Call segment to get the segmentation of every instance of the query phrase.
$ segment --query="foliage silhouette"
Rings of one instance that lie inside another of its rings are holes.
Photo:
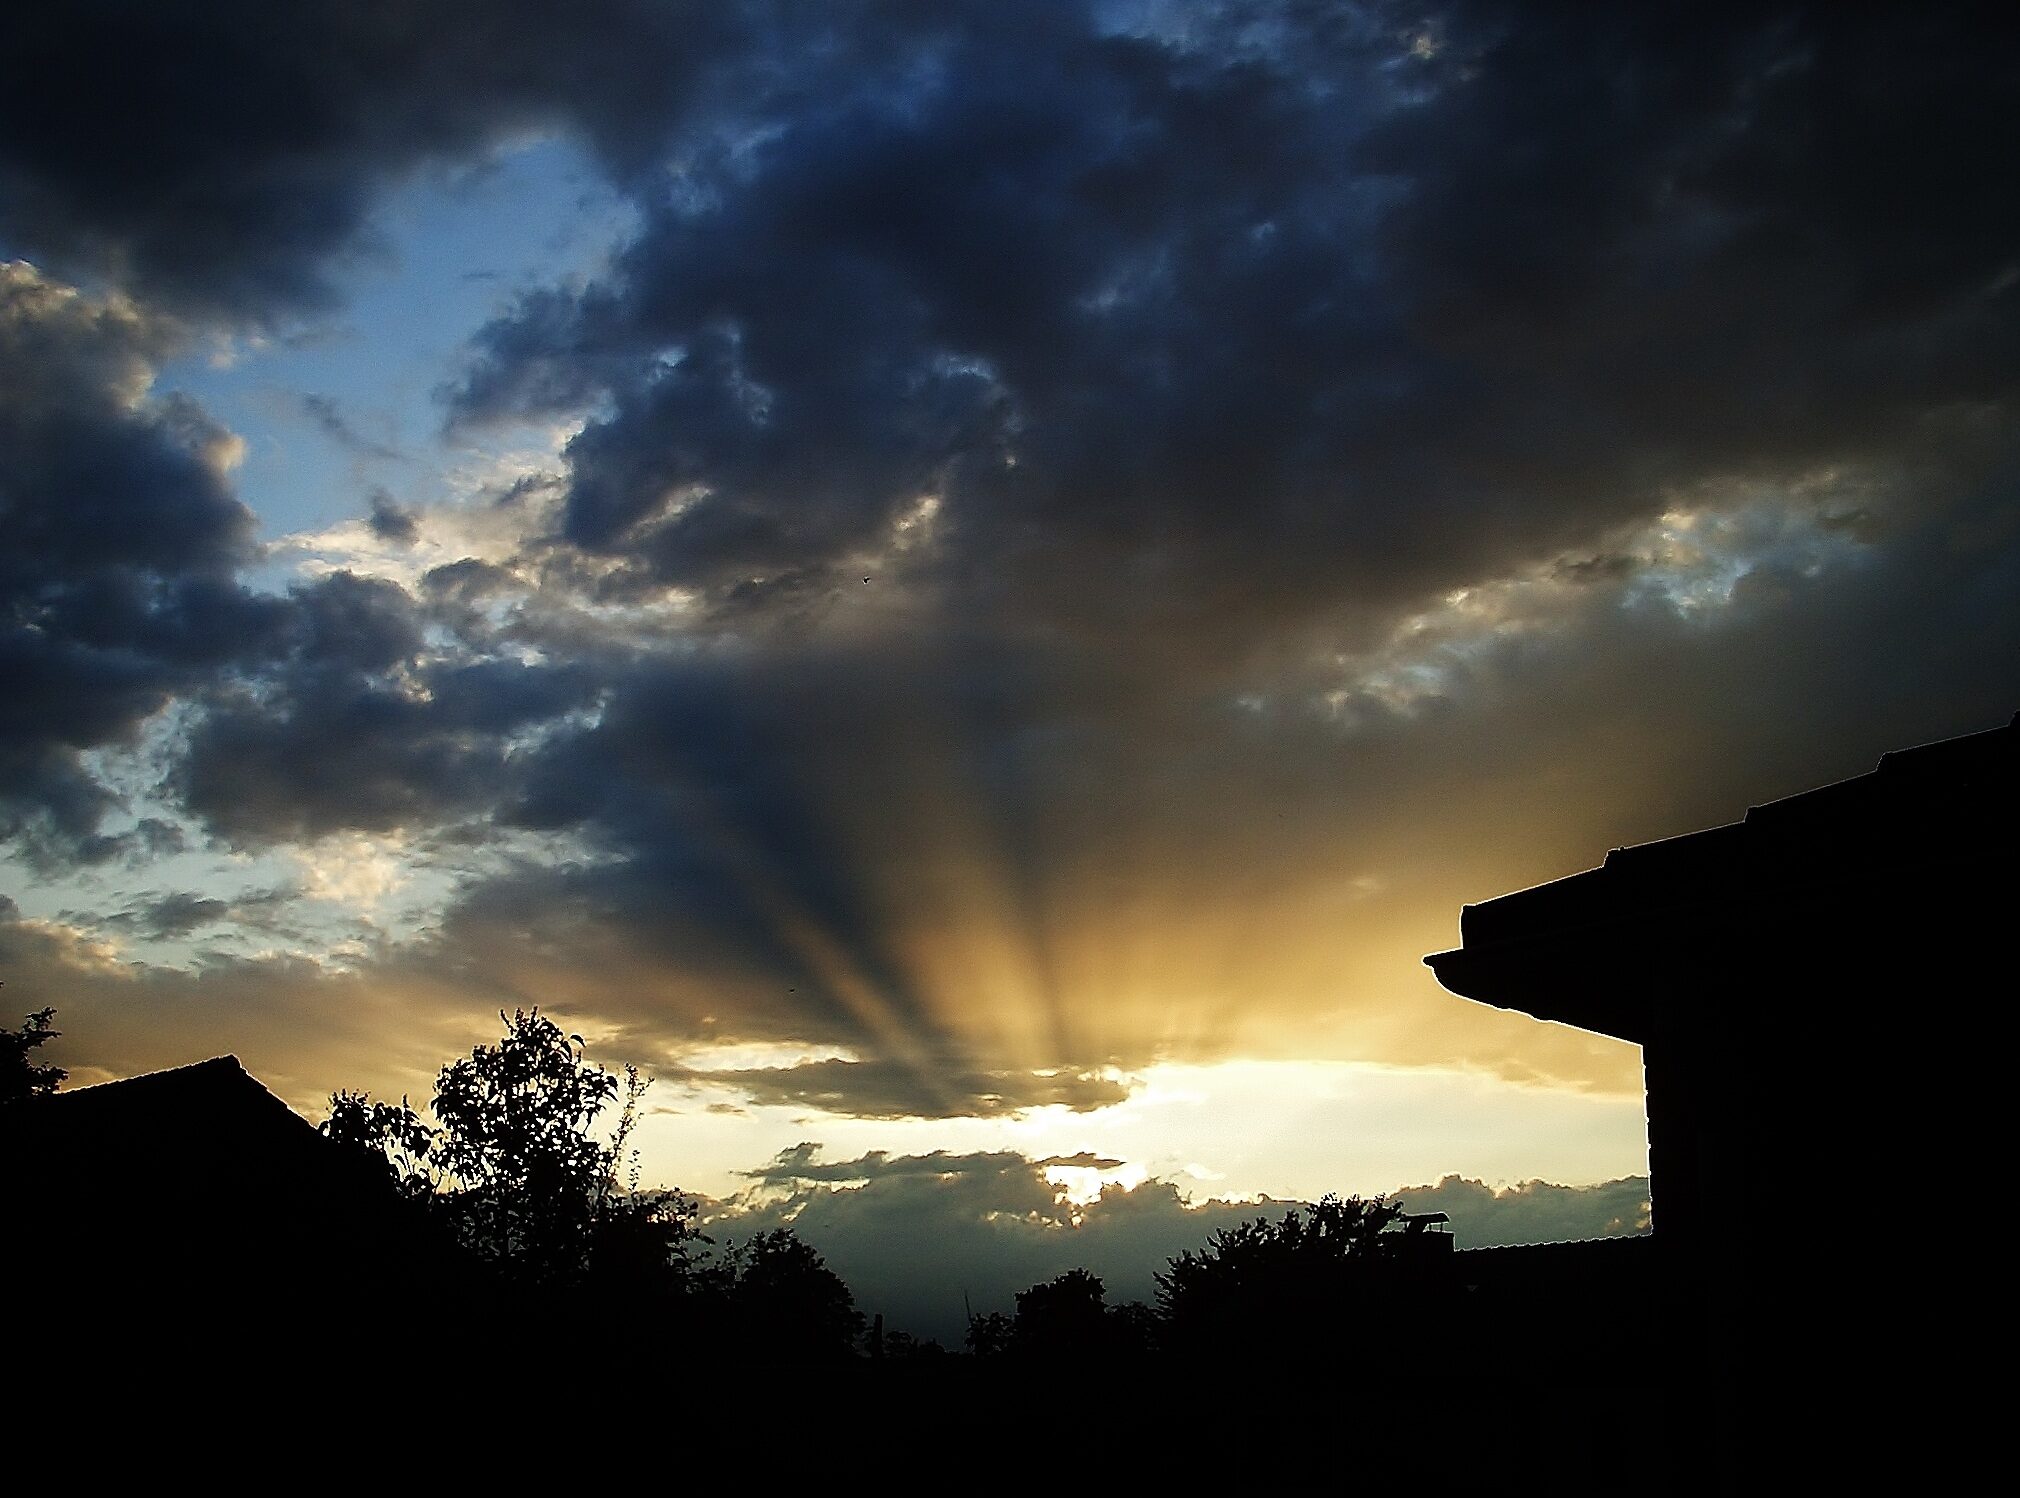
[[[1011,1317],[1001,1312],[990,1312],[978,1317],[970,1315],[964,1339],[968,1353],[981,1358],[995,1357],[1007,1353],[1011,1347],[1015,1328]]]
[[[1104,1284],[1100,1278],[1083,1269],[1074,1269],[1017,1294],[1012,1347],[1020,1353],[1044,1356],[1090,1352],[1101,1348],[1104,1318]]]
[[[1215,1232],[1202,1250],[1181,1252],[1156,1279],[1158,1304],[1167,1338],[1176,1348],[1220,1352],[1229,1344],[1329,1327],[1373,1311],[1372,1294],[1377,1288],[1398,1289],[1405,1276],[1391,1272],[1403,1267],[1391,1250],[1398,1238],[1384,1232],[1401,1214],[1401,1207],[1382,1200],[1329,1194],[1307,1211],[1292,1207],[1280,1220],[1255,1219]]]
[[[365,1092],[342,1090],[332,1095],[330,1116],[319,1126],[323,1135],[379,1161],[399,1194],[410,1199],[426,1200],[436,1190],[437,1178],[430,1165],[437,1143],[436,1133],[418,1115],[404,1095],[398,1105],[372,1101]]]
[[[335,1094],[322,1132],[372,1158],[402,1196],[449,1225],[462,1245],[512,1286],[568,1297],[575,1311],[616,1317],[635,1338],[658,1322],[676,1321],[688,1343],[724,1355],[837,1362],[856,1352],[865,1324],[848,1287],[812,1246],[782,1227],[701,1257],[696,1204],[676,1193],[639,1190],[637,1151],[628,1149],[649,1080],[629,1066],[620,1077],[587,1060],[584,1043],[535,1010],[504,1015],[504,1035],[440,1070],[428,1120],[405,1098],[392,1105],[349,1090]],[[976,1360],[1095,1363],[1167,1353],[1218,1356],[1259,1345],[1292,1346],[1439,1309],[1398,1232],[1401,1209],[1382,1200],[1328,1195],[1315,1205],[1216,1232],[1200,1250],[1179,1253],[1157,1277],[1157,1305],[1107,1306],[1101,1278],[1076,1268],[1017,1294],[1014,1313],[970,1317],[965,1349]],[[895,1331],[869,1351],[900,1361],[942,1350]],[[596,1131],[615,1106],[607,1143]]]
[[[69,1075],[63,1068],[33,1061],[32,1052],[62,1033],[53,1029],[53,1008],[45,1008],[27,1015],[21,1029],[0,1028],[0,1106],[53,1093]]]
[[[437,1124],[429,1126],[404,1097],[399,1104],[375,1103],[363,1092],[334,1093],[323,1133],[376,1157],[403,1194],[448,1219],[464,1246],[512,1283],[571,1286],[592,1280],[600,1293],[646,1296],[678,1293],[696,1207],[676,1192],[640,1193],[634,1152],[626,1151],[649,1080],[628,1066],[622,1079],[587,1061],[581,1036],[568,1035],[536,1010],[505,1016],[505,1036],[442,1068],[431,1105]],[[613,1101],[621,1099],[613,1139],[606,1145],[592,1129]],[[618,1170],[629,1165],[629,1189],[619,1186]]]
[[[585,1061],[581,1039],[567,1035],[536,1011],[514,1013],[501,1043],[476,1047],[469,1056],[444,1068],[437,1081],[432,1109],[442,1128],[433,1152],[442,1169],[462,1186],[454,1198],[466,1241],[519,1278],[550,1281],[574,1278],[587,1260],[597,1204],[606,1190],[614,1162],[611,1150],[592,1137],[590,1128],[617,1093],[617,1078]]]
[[[897,1361],[944,1358],[948,1351],[935,1339],[917,1337],[903,1330],[894,1330],[885,1335],[881,1355],[888,1360]]]
[[[1158,1353],[1163,1346],[1162,1317],[1155,1309],[1140,1302],[1129,1302],[1109,1309],[1105,1327],[1106,1339],[1111,1351],[1120,1356],[1136,1358]]]
[[[828,1267],[820,1254],[787,1227],[757,1234],[722,1253],[703,1283],[701,1292],[714,1300],[720,1339],[747,1351],[810,1361],[835,1360],[851,1356],[865,1323],[846,1284]]]
[[[969,1326],[969,1346],[977,1352],[1007,1351],[1019,1357],[1039,1359],[1102,1359],[1146,1353],[1156,1345],[1156,1313],[1142,1304],[1106,1307],[1104,1281],[1084,1269],[1071,1270],[1017,1294],[1015,1317],[999,1328],[987,1322],[1004,1323],[1000,1315]]]
[[[1512,1259],[1504,1249],[1460,1268],[1405,1219],[1385,1200],[1332,1197],[1224,1231],[1166,1262],[1155,1305],[1108,1306],[1101,1278],[1075,1268],[1017,1294],[1014,1311],[969,1318],[965,1358],[897,1330],[865,1346],[854,1296],[814,1247],[783,1227],[704,1254],[695,1201],[641,1188],[633,1137],[650,1079],[593,1065],[581,1041],[535,1011],[503,1016],[503,1037],[440,1069],[430,1115],[354,1091],[338,1091],[320,1128],[332,1149],[230,1058],[2,1110],[17,1162],[61,1144],[70,1151],[18,1193],[24,1208],[62,1203],[14,1279],[27,1284],[59,1263],[125,1326],[149,1315],[180,1329],[226,1300],[256,1307],[270,1325],[340,1335],[390,1333],[418,1312],[441,1317],[443,1398],[478,1397],[489,1366],[579,1367],[606,1355],[634,1377],[667,1346],[722,1363],[808,1365],[843,1371],[840,1388],[877,1365],[931,1397],[969,1377],[985,1389],[1103,1368],[1208,1387],[1216,1370],[1324,1366],[1327,1387],[1360,1380],[1369,1393],[1426,1384],[1455,1353],[1462,1363],[1519,1345],[1530,1377],[1591,1387],[1598,1347],[1645,1280],[1646,1257],[1611,1256],[1601,1277],[1586,1244]],[[77,1191],[80,1158],[103,1158],[127,1138],[154,1146],[113,1212],[178,1225],[148,1252],[151,1279],[124,1261],[131,1235],[109,1226],[103,1195]],[[63,1074],[31,1057],[55,1032],[47,1009],[1,1037],[12,1099],[50,1094]],[[224,1132],[191,1130],[189,1118],[223,1120]]]

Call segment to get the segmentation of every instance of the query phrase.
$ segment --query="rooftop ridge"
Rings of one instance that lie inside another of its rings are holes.
[[[1571,1248],[1594,1244],[1653,1241],[1655,1236],[1651,1229],[1632,1232],[1564,1240],[1553,1240],[1531,1243],[1473,1245],[1456,1248],[1458,1255]]]
[[[82,1087],[65,1089],[51,1095],[57,1097],[72,1097],[116,1087],[202,1072],[208,1069],[229,1070],[258,1083],[243,1062],[232,1052],[197,1061],[88,1084]]]
[[[1899,801],[1904,793],[1937,804],[1977,792],[1986,777],[2009,770],[2020,747],[2020,713],[2004,725],[1889,752],[1879,758],[1874,769],[1750,806],[1739,819],[1664,837],[1611,848],[1598,864],[1461,907],[1461,941],[1492,944],[1511,939],[1501,928],[1520,911],[1523,926],[1533,933],[1536,909],[1554,907],[1558,928],[1612,920],[1616,901],[1645,879],[1686,880],[1701,861],[1708,871],[1739,866],[1724,861],[1736,856],[1763,870],[1784,868],[1791,837],[1844,839],[1887,828],[1889,837],[1909,837],[1924,808]]]

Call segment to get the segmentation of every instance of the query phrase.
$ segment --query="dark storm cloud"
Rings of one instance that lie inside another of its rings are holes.
[[[1100,36],[1061,11],[1028,28],[971,9],[957,23],[901,38],[884,58],[851,51],[847,68],[784,94],[760,144],[698,163],[691,187],[660,205],[610,282],[571,299],[544,293],[488,333],[459,405],[465,417],[578,404],[590,393],[614,394],[617,412],[576,439],[565,535],[580,546],[635,555],[649,575],[735,594],[831,572],[923,492],[947,492],[974,549],[1015,568],[1024,549],[1086,583],[1148,539],[1149,504],[1176,522],[1229,499],[1227,480],[1267,495],[1276,451],[1305,424],[1295,409],[1326,395],[1304,385],[1282,296],[1319,298],[1342,309],[1316,336],[1361,344],[1380,314],[1347,305],[1355,278],[1348,235],[1358,194],[1337,174],[1301,175],[1350,139],[1353,112],[1305,109],[1253,58],[1222,67],[1140,40]]]
[[[229,900],[187,891],[171,892],[147,899],[111,915],[95,919],[86,911],[65,911],[64,920],[83,928],[99,925],[121,933],[131,932],[155,941],[173,940],[229,921],[246,928],[270,932],[280,930],[280,914],[300,893],[291,886],[247,891]]]
[[[497,565],[474,558],[465,558],[432,568],[422,578],[422,588],[430,598],[471,604],[512,586],[513,578],[509,571]]]
[[[855,1184],[904,1177],[925,1177],[942,1180],[979,1173],[997,1174],[1029,1164],[1013,1152],[979,1152],[964,1154],[936,1151],[921,1155],[892,1156],[886,1151],[873,1151],[852,1160],[834,1161],[820,1159],[823,1146],[816,1142],[803,1142],[780,1153],[764,1165],[739,1173],[757,1182],[773,1184],[816,1182]]]
[[[170,783],[183,805],[234,843],[261,843],[349,830],[383,831],[431,826],[469,810],[487,810],[510,791],[510,740],[515,733],[567,713],[595,693],[592,675],[570,664],[538,665],[458,651],[439,655],[423,652],[425,617],[417,601],[397,584],[341,572],[293,590],[286,601],[288,656],[244,688],[219,691],[191,731]]]
[[[226,662],[259,655],[279,635],[281,608],[247,594],[232,575],[251,556],[253,521],[226,481],[233,440],[187,398],[145,399],[155,362],[174,346],[175,332],[127,304],[86,298],[17,262],[0,268],[0,642],[0,830],[37,861],[99,860],[120,852],[146,831],[105,837],[99,827],[117,800],[79,757],[91,749],[130,743],[148,717]]]
[[[9,282],[0,730],[1,829],[100,859],[138,845],[102,830],[112,796],[81,760],[179,697],[192,706],[168,788],[206,827],[242,847],[339,831],[553,834],[571,850],[464,888],[414,964],[491,1004],[558,996],[660,1057],[708,1039],[822,1041],[861,1059],[746,1072],[753,1096],[881,1116],[1002,1110],[1159,1058],[1347,1052],[1615,1086],[1620,1056],[1436,996],[1414,957],[1446,943],[1457,902],[1594,863],[1614,842],[1687,830],[1927,737],[2003,722],[2020,696],[2014,212],[1993,174],[2016,153],[2012,54],[1965,8],[1720,10],[1228,6],[1116,33],[1073,6],[606,7],[562,20],[509,7],[53,8],[12,21],[0,85],[0,207],[9,237],[186,313],[259,321],[323,303],[382,183],[537,126],[587,138],[639,218],[606,275],[532,291],[478,335],[449,401],[451,422],[590,414],[565,463],[500,502],[559,519],[519,556],[436,566],[416,591],[345,574],[256,599],[231,577],[250,554],[250,520],[221,477],[227,438],[188,401],[136,399],[174,333],[154,312],[72,298],[32,270]],[[1650,521],[1741,513],[1776,513],[1679,596]],[[1439,624],[1442,599],[1529,576],[1539,600]],[[401,542],[420,522],[386,500],[367,524]]]
[[[1082,1151],[1072,1155],[1054,1156],[1037,1160],[1033,1162],[1040,1169],[1057,1167],[1100,1170],[1112,1170],[1122,1166],[1127,1162],[1117,1159],[1099,1156],[1090,1151]]]
[[[717,1016],[720,1038],[816,1040],[866,1052],[865,1057],[729,1078],[759,1096],[881,1117],[996,1113],[1052,1104],[1086,1108],[1121,1099],[1123,1087],[1093,1074],[1114,1058],[1097,1042],[1070,1052],[1054,1036],[1025,1067],[1009,1065],[973,1032],[975,1000],[926,981],[895,914],[958,932],[967,904],[942,889],[963,879],[971,816],[989,812],[975,792],[1035,769],[1073,763],[1087,737],[1070,731],[1021,754],[1014,742],[1049,713],[1071,729],[1074,671],[1041,685],[1027,663],[993,652],[853,645],[817,650],[686,649],[605,669],[600,710],[522,754],[501,821],[533,832],[566,831],[586,838],[595,856],[567,866],[525,866],[469,894],[444,924],[450,940],[490,964],[546,974],[555,953],[569,970],[708,975],[693,993],[633,977],[613,986],[604,1014],[670,1044],[711,1038],[702,1018]]]
[[[881,51],[780,47],[781,71],[646,209],[645,226],[603,282],[537,293],[485,332],[455,406],[463,419],[608,406],[571,444],[565,539],[729,604],[837,584],[923,493],[944,500],[946,549],[938,564],[964,615],[1098,629],[1106,640],[1232,650],[1299,620],[1359,618],[1642,515],[1704,482],[1775,479],[1948,440],[1943,414],[2010,404],[2019,343],[2011,213],[1984,175],[2017,146],[2011,73],[1963,10],[1902,17],[1846,8],[1705,16],[1629,7],[1604,19],[1481,5],[1429,16],[1370,8],[1361,25],[1307,30],[1302,10],[1235,6],[1173,36],[1118,36],[1065,9],[1029,25],[977,6],[875,34]]]
[[[762,642],[710,671],[681,666],[622,679],[605,718],[528,777],[527,821],[615,829],[611,887],[743,889],[754,950],[805,1005],[807,969],[780,941],[780,900],[849,953],[896,1029],[938,1056],[961,1002],[906,976],[891,910],[924,927],[962,839],[998,860],[992,894],[965,914],[1013,922],[1053,1058],[1100,1066],[1177,1033],[1207,1050],[1284,994],[1389,989],[1378,963],[1356,968],[1355,931],[1423,929],[1437,904],[1591,863],[1627,831],[1663,836],[1833,773],[1857,773],[1892,742],[2002,721],[2016,692],[2012,416],[2020,341],[2013,211],[1987,175],[2016,146],[2011,62],[1969,10],[1561,14],[1465,5],[1318,29],[1299,10],[1235,7],[1173,33],[1114,34],[1063,8],[1030,26],[954,9],[826,54],[780,42],[781,72],[692,150],[606,278],[534,293],[480,336],[452,409],[460,421],[595,410],[572,446],[558,542],[616,565],[597,585],[696,589],[722,628]],[[1665,592],[1668,562],[1627,535],[1672,511],[1727,513],[1766,496],[1795,535],[1750,537],[1708,611]],[[1365,663],[1408,612],[1541,565],[1566,595],[1510,627],[1491,617],[1426,657]],[[1082,918],[1126,946],[1129,913],[1170,953],[1207,931],[1193,964],[1170,958],[1141,1014],[1056,972]],[[1230,908],[1259,932],[1318,889],[1354,887],[1355,859],[1381,894],[1271,941],[1225,933]],[[1187,1012],[1193,973],[1245,972],[1245,1001]],[[1268,964],[1330,931],[1338,956],[1279,972]],[[959,823],[924,815],[937,761]],[[940,503],[915,545],[899,535],[924,495]],[[1857,544],[1818,560],[1795,541],[1835,533]],[[864,577],[918,610],[876,616]],[[1564,767],[1597,764],[1592,787],[1568,792]],[[912,647],[915,624],[947,642],[937,659]]]
[[[366,0],[366,4],[274,6],[251,2],[130,5],[116,0],[13,9],[0,48],[0,239],[66,273],[105,275],[154,301],[193,312],[255,321],[333,303],[332,259],[359,250],[376,190],[395,174],[479,155],[509,134],[545,127],[578,130],[615,173],[636,171],[675,116],[697,65],[719,47],[729,8],[600,0],[569,8],[478,0]]]
[[[359,672],[379,671],[412,658],[421,648],[423,622],[409,595],[395,583],[341,571],[293,591],[294,611],[290,623],[295,632],[294,659],[306,667]]]
[[[1891,748],[2000,725],[2020,702],[2020,472],[2009,464],[1965,492],[1945,473],[1923,475],[1925,508],[1891,522],[1884,545],[1856,546],[1828,564],[1782,555],[1770,544],[1745,561],[1724,602],[1700,618],[1647,591],[1651,567],[1590,585],[1557,616],[1543,642],[1516,633],[1473,649],[1420,717],[1385,713],[1382,734],[1426,746],[1425,776],[1455,775],[1467,758],[1543,784],[1550,765],[1600,765],[1634,784],[1632,799],[1585,833],[1587,865],[1618,843],[1671,835],[1736,817],[1746,806],[1870,770]],[[1485,808],[1475,805],[1484,846],[1508,838],[1538,807]],[[1602,802],[1559,788],[1548,810],[1570,829]]]
[[[413,511],[401,506],[388,494],[383,491],[373,493],[367,524],[373,534],[383,540],[404,545],[413,543],[419,537],[419,523]]]
[[[1345,623],[1375,629],[1398,607],[1657,510],[1703,485],[1773,479],[1940,442],[1981,473],[2012,394],[2014,302],[2005,214],[1976,173],[2013,145],[2005,77],[1960,11],[1914,20],[1795,8],[1772,19],[1623,13],[1596,24],[1487,5],[1417,13],[1238,6],[1121,33],[1073,7],[1008,20],[994,7],[869,7],[758,18],[760,7],[599,13],[565,29],[498,9],[120,13],[147,34],[16,136],[11,200],[20,230],[124,264],[135,284],[240,307],[315,298],[330,254],[353,235],[373,183],[420,160],[470,155],[502,132],[544,120],[583,131],[637,202],[643,227],[603,280],[537,291],[480,336],[453,410],[459,420],[605,406],[572,444],[552,579],[566,583],[571,550],[617,563],[616,579],[696,586],[726,625],[754,631],[780,612],[811,624],[845,587],[923,591],[1023,670],[1082,670],[1081,644],[1179,672],[1179,693],[1228,688],[1227,669],[1296,654]],[[386,775],[364,782],[355,818],[370,827],[417,818],[490,752],[461,742],[412,748],[422,715],[360,680],[314,671],[313,651],[279,694],[287,722],[320,734],[348,710],[385,722]],[[726,763],[734,806],[797,901],[852,929],[868,925],[823,862],[797,765]],[[585,777],[564,746],[513,815],[541,827],[667,813],[654,792]],[[616,682],[615,722],[699,721],[682,753],[698,781],[752,737],[636,677]],[[86,65],[73,8],[31,20],[17,52],[58,80]],[[335,755],[315,812],[287,816],[288,775],[246,820],[277,828],[332,826],[344,779],[370,767]],[[138,143],[65,115],[113,92],[147,104],[157,127]],[[198,759],[242,746],[260,763],[265,703],[222,708]],[[926,494],[941,501],[929,542],[892,560],[893,531]],[[129,722],[160,690],[144,671],[95,693]],[[205,811],[224,811],[200,764],[182,779]],[[372,523],[397,541],[410,518],[381,505]],[[274,722],[269,762],[302,751]],[[1003,721],[1005,741],[1050,724]]]
[[[1059,1072],[979,1071],[948,1064],[922,1066],[887,1060],[863,1061],[833,1058],[783,1067],[662,1073],[676,1079],[732,1088],[743,1093],[750,1103],[810,1107],[843,1116],[886,1119],[917,1118],[991,1117],[1018,1114],[1034,1108],[1057,1106],[1082,1113],[1124,1102],[1131,1092],[1128,1084],[1105,1076]]]
[[[230,902],[185,891],[160,897],[126,914],[130,919],[122,922],[155,939],[183,936],[203,927],[223,921],[233,913]]]
[[[750,1075],[764,1099],[876,1116],[989,1112],[1037,1102],[1028,1069],[1054,1066],[1071,1078],[1251,1045],[1317,1045],[1316,1018],[1365,1012],[1391,1059],[1485,1066],[1524,1080],[1616,1082],[1617,1067],[1572,1036],[1455,1004],[1416,973],[1415,957],[1450,941],[1458,903],[1595,864],[1609,847],[1736,818],[1749,803],[1869,769],[1887,748],[2004,722],[2019,695],[2020,579],[2009,487],[1997,481],[1912,523],[1896,523],[1884,552],[1859,544],[1812,564],[1801,517],[1747,535],[1732,599],[1693,616],[1653,587],[1663,568],[1647,554],[1624,566],[1547,568],[1541,612],[1426,655],[1427,695],[1404,706],[1362,689],[1331,709],[1310,700],[1324,680],[1269,682],[1254,711],[1216,699],[1170,701],[1116,671],[1029,650],[888,640],[677,652],[602,671],[603,710],[521,757],[504,820],[588,837],[593,856],[568,866],[527,865],[467,896],[444,923],[448,942],[530,999],[577,974],[611,974],[590,1004],[649,1044],[679,1046],[721,1036],[837,1044],[860,1059]],[[1032,1027],[1025,1068],[1009,1065],[999,1027],[1006,1017]]]
[[[889,695],[886,661],[847,656],[766,663],[734,653],[647,661],[614,679],[611,700],[594,726],[558,740],[533,762],[512,818],[529,827],[593,826],[622,861],[608,866],[606,894],[645,908],[701,900],[726,936],[741,932],[770,951],[773,971],[811,991],[818,985],[804,958],[779,946],[786,913],[804,917],[843,947],[900,1024],[921,1025],[926,1006],[882,942],[875,913],[840,858],[840,834],[805,763],[806,749],[823,740],[844,755],[875,754],[881,736],[869,729]]]

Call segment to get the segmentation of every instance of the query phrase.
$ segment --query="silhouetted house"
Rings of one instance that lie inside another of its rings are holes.
[[[249,1075],[233,1056],[19,1103],[0,1113],[0,1149],[7,1164],[0,1199],[7,1224],[0,1259],[7,1284],[34,1290],[15,1302],[26,1325],[40,1338],[87,1343],[224,1326],[308,1351],[334,1335],[354,1346],[374,1330],[412,1325],[418,1307],[436,1309],[472,1289],[474,1269],[392,1185],[371,1158],[334,1144]]]
[[[1686,1316],[1717,1345],[1741,1346],[1760,1326],[1747,1297],[1794,1254],[1826,1243],[1855,1263],[1900,1254],[1911,1233],[1887,1227],[1888,1197],[1953,1155],[1976,1105],[1954,1092],[1989,1039],[1969,1018],[1986,1002],[2010,995],[2020,717],[2006,727],[1885,755],[1875,772],[1750,809],[1737,823],[1609,853],[1600,867],[1463,909],[1460,948],[1425,958],[1445,987],[1465,997],[1641,1044],[1645,1067],[1655,1259]]]

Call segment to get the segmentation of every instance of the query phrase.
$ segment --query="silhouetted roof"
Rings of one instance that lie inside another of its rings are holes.
[[[188,1315],[219,1299],[266,1311],[290,1302],[297,1317],[308,1304],[335,1322],[370,1311],[395,1290],[440,1290],[464,1278],[470,1268],[412,1204],[399,1200],[383,1167],[371,1157],[329,1141],[229,1057],[16,1103],[0,1113],[0,1148],[8,1162],[0,1200],[10,1224],[0,1268],[38,1284],[67,1325],[79,1318]]]
[[[1473,1246],[1457,1250],[1457,1261],[1468,1266],[1488,1263],[1551,1262],[1574,1263],[1602,1258],[1628,1258],[1647,1254],[1651,1250],[1620,1245],[1648,1245],[1654,1242],[1653,1236],[1645,1231],[1556,1242]]]
[[[56,1093],[36,1103],[45,1120],[66,1129],[122,1127],[167,1113],[191,1120],[201,1117],[241,1126],[257,1118],[260,1128],[314,1135],[316,1130],[251,1075],[235,1055],[225,1055],[189,1065]]]
[[[1453,1256],[1455,1273],[1462,1284],[1515,1291],[1529,1291],[1575,1287],[1597,1292],[1620,1292],[1643,1288],[1663,1250],[1653,1235],[1646,1232],[1554,1243],[1492,1246],[1462,1249]]]
[[[280,1190],[279,1171],[308,1191],[379,1195],[384,1179],[374,1165],[335,1146],[257,1080],[231,1055],[194,1064],[55,1094],[13,1108],[0,1127],[19,1169],[30,1171],[36,1190],[59,1196],[116,1187],[189,1193],[244,1192],[253,1185],[246,1173],[259,1172],[264,1192]]]
[[[1713,937],[1719,924],[1757,919],[1762,911],[1828,913],[1847,894],[1870,900],[1873,889],[1908,890],[1970,878],[1989,847],[2008,847],[2020,807],[2015,769],[2020,760],[2020,714],[2004,727],[1887,754],[1871,773],[1751,808],[1740,821],[1643,845],[1615,849],[1594,869],[1463,908],[1460,948],[1424,958],[1445,987],[1464,996],[1633,1040],[1643,1039],[1644,1022],[1633,985],[1567,986],[1561,968],[1567,947],[1615,956],[1626,946],[1659,951],[1685,925],[1695,940]],[[1812,934],[1799,927],[1787,933],[1793,942]]]
[[[314,1201],[376,1211],[385,1199],[385,1178],[373,1162],[333,1144],[248,1073],[235,1056],[225,1056],[182,1067],[29,1100],[0,1114],[0,1139],[10,1158],[9,1196],[30,1196],[42,1210],[85,1218],[114,1196],[138,1194],[154,1203],[172,1202],[178,1215],[237,1215],[256,1199],[269,1211],[281,1201],[293,1212]]]

